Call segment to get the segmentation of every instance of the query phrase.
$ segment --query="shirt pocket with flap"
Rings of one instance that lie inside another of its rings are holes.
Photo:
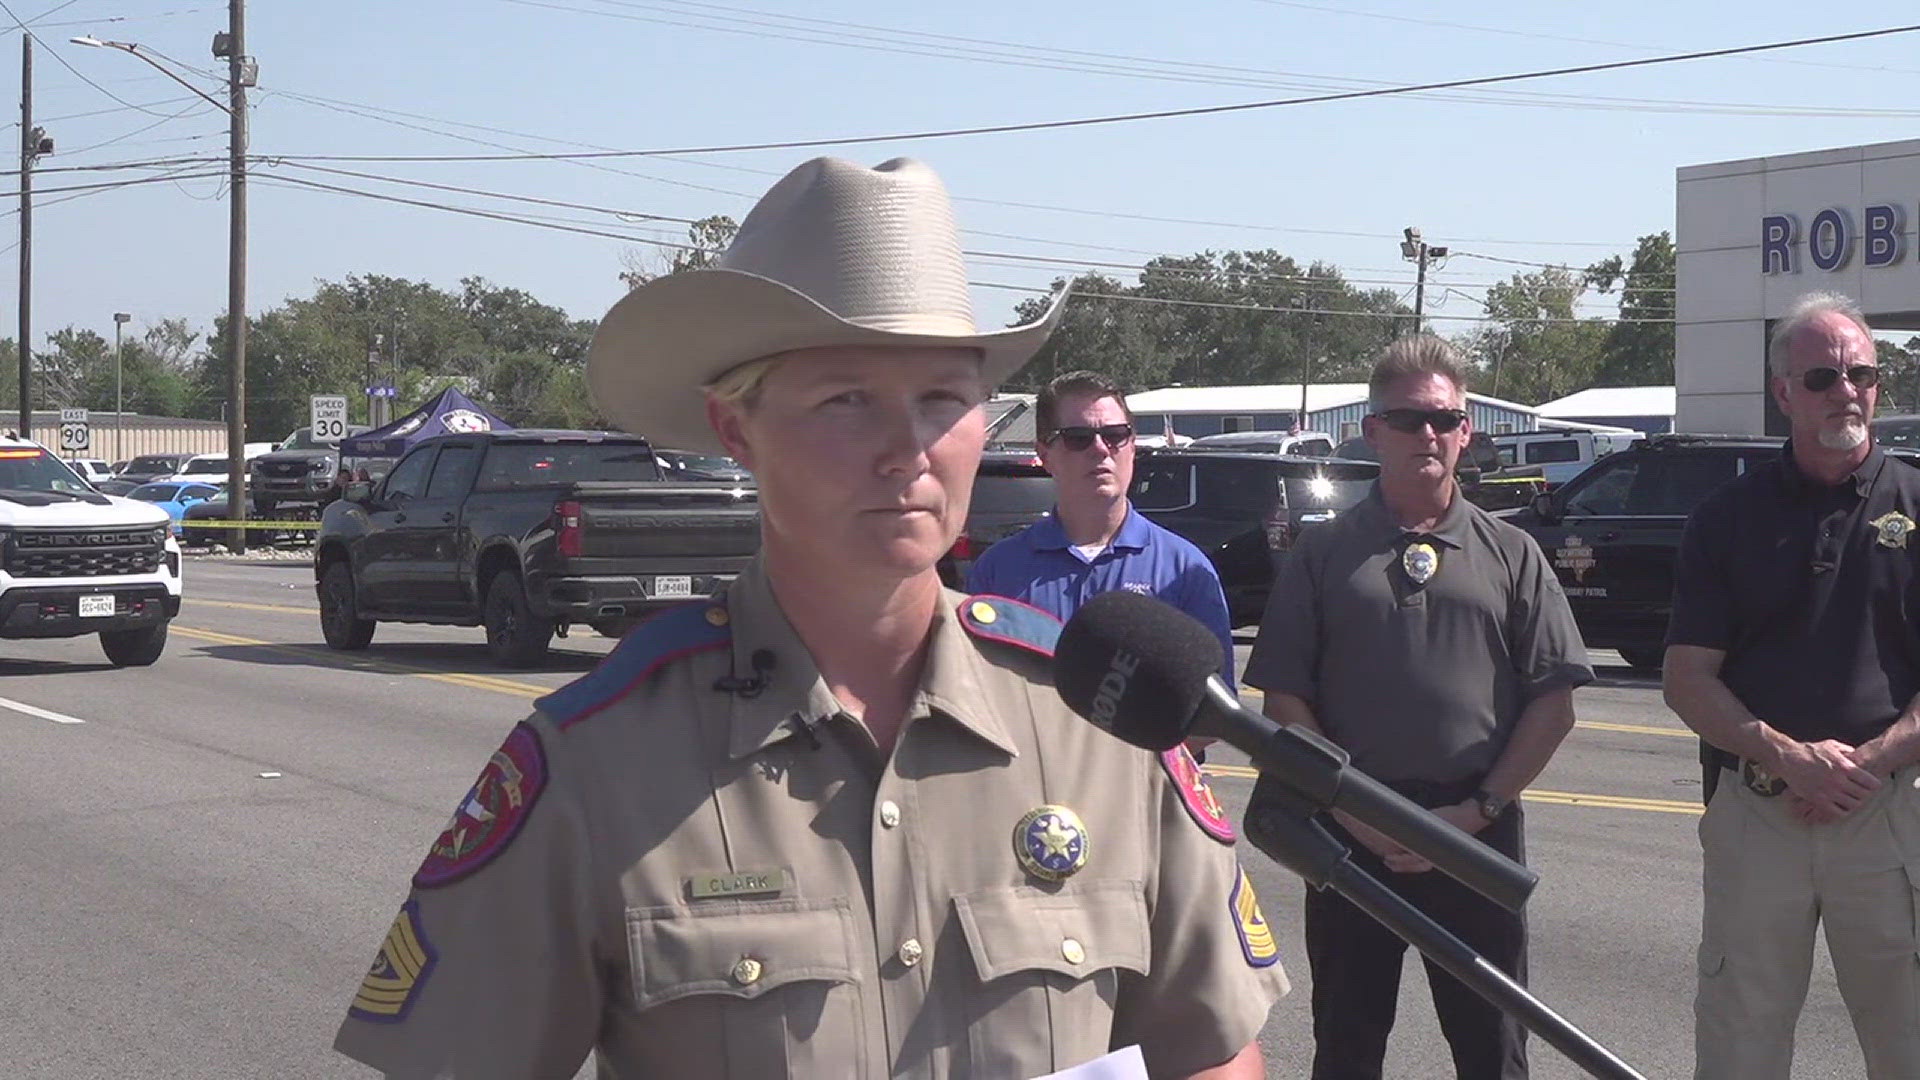
[[[1074,882],[1057,891],[1027,886],[997,887],[954,897],[955,908],[980,980],[969,1012],[971,1065],[975,1076],[1026,1075],[1076,1065],[1107,1052],[1123,971],[1143,976],[1150,972],[1151,940],[1144,885],[1137,879]]]
[[[637,1074],[742,1078],[864,1075],[865,1039],[861,1024],[860,977],[855,958],[851,908],[845,898],[827,901],[783,900],[629,909],[626,918],[637,1024],[626,1049],[647,1064]]]

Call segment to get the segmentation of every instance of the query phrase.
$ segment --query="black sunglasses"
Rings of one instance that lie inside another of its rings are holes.
[[[1088,449],[1097,435],[1102,440],[1109,451],[1116,451],[1134,438],[1134,429],[1131,423],[1119,423],[1101,426],[1097,428],[1085,426],[1070,426],[1058,428],[1042,441],[1048,443],[1059,442],[1069,450],[1077,452]]]
[[[1839,368],[1822,366],[1811,368],[1801,374],[1801,382],[1806,389],[1813,392],[1823,392],[1834,386],[1842,374]],[[1880,375],[1879,368],[1874,365],[1855,365],[1847,368],[1844,373],[1849,382],[1858,389],[1867,389],[1877,385]]]
[[[1438,409],[1428,410],[1409,408],[1387,409],[1373,414],[1395,431],[1409,434],[1417,432],[1424,426],[1431,426],[1436,435],[1454,431],[1469,419],[1466,411],[1455,409]]]

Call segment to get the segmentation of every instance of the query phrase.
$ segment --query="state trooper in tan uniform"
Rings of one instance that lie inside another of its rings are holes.
[[[941,590],[933,565],[961,529],[985,433],[980,400],[1036,352],[1059,317],[992,334],[975,329],[946,193],[930,169],[902,159],[871,169],[822,158],[799,166],[761,199],[717,269],[664,277],[618,302],[596,334],[588,372],[599,408],[616,423],[666,446],[729,452],[756,474],[763,513],[763,555],[719,597],[678,607],[635,630],[595,672],[546,698],[507,736],[426,856],[335,1041],[341,1051],[396,1077],[568,1077],[596,1050],[601,1077],[1032,1077],[1138,1044],[1152,1076],[1258,1078],[1264,1069],[1255,1038],[1286,980],[1224,814],[1184,750],[1157,757],[1125,746],[1069,713],[1049,684],[1052,617],[1014,602]]]

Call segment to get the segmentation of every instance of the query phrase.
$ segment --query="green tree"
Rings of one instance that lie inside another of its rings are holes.
[[[1579,318],[1574,310],[1587,285],[1584,277],[1563,266],[1517,274],[1489,288],[1484,303],[1488,325],[1468,335],[1461,343],[1479,369],[1475,383],[1490,395],[1536,405],[1592,385],[1607,333],[1605,321]]]
[[[1616,284],[1621,286],[1620,320],[1609,327],[1594,378],[1594,385],[1609,387],[1673,384],[1674,378],[1675,247],[1668,231],[1640,237],[1629,265],[1623,269],[1620,256],[1613,256],[1586,269],[1587,282],[1602,293],[1610,293]]]
[[[249,320],[247,428],[252,439],[278,438],[307,421],[309,396],[318,393],[346,393],[353,421],[365,422],[364,386],[392,379],[397,388],[396,402],[403,408],[450,384],[471,388],[515,424],[570,424],[591,420],[581,369],[593,327],[522,291],[469,276],[454,293],[427,283],[377,275],[355,275],[338,282],[319,282],[312,296],[290,300]],[[192,375],[188,406],[204,416],[218,417],[226,400],[226,321],[221,317]]]
[[[1875,339],[1877,360],[1882,370],[1878,407],[1880,414],[1909,413],[1920,412],[1920,336],[1909,337],[1904,347],[1886,339]]]
[[[1037,388],[1058,372],[1080,367],[1100,371],[1133,388],[1177,382],[1191,385],[1293,382],[1309,374],[1313,382],[1343,381],[1367,370],[1374,355],[1392,335],[1395,315],[1406,312],[1390,290],[1360,290],[1348,284],[1338,268],[1320,262],[1304,266],[1275,250],[1212,252],[1152,259],[1131,286],[1100,274],[1078,278],[1060,329],[1045,351],[1009,385]],[[1036,296],[1016,306],[1016,323],[1036,319],[1047,301]]]
[[[183,415],[192,392],[191,377],[197,359],[195,346],[200,336],[188,327],[186,320],[175,318],[149,326],[140,336],[123,341],[119,398],[128,412],[166,416]],[[89,369],[82,394],[90,408],[103,412],[113,410],[116,401],[115,366],[110,342],[101,361]]]
[[[18,358],[14,340],[9,338],[0,338],[0,429],[9,430],[18,427]]]
[[[620,280],[631,290],[659,277],[713,266],[738,233],[739,226],[730,216],[714,215],[692,222],[687,231],[689,246],[674,248],[671,256],[663,264],[631,248],[623,257],[625,268],[619,275]]]
[[[1127,389],[1150,386],[1164,380],[1168,359],[1156,352],[1144,305],[1105,297],[1126,292],[1123,283],[1100,274],[1085,274],[1071,281],[1075,295],[1051,339],[1009,385],[1034,391],[1068,370],[1096,369]],[[1030,297],[1017,303],[1014,324],[1029,323],[1043,316],[1051,297]],[[1066,282],[1056,281],[1055,291]]]
[[[104,405],[96,396],[101,373],[105,373],[109,389],[104,406],[111,409],[111,345],[94,330],[68,327],[47,336],[47,348],[35,354],[36,401],[47,408],[86,407],[98,410]]]

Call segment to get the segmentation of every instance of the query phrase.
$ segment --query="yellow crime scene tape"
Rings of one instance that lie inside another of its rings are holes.
[[[204,529],[222,529],[243,528],[247,529],[312,530],[320,527],[320,521],[262,521],[254,520],[242,521],[195,519],[181,522],[181,528]]]

